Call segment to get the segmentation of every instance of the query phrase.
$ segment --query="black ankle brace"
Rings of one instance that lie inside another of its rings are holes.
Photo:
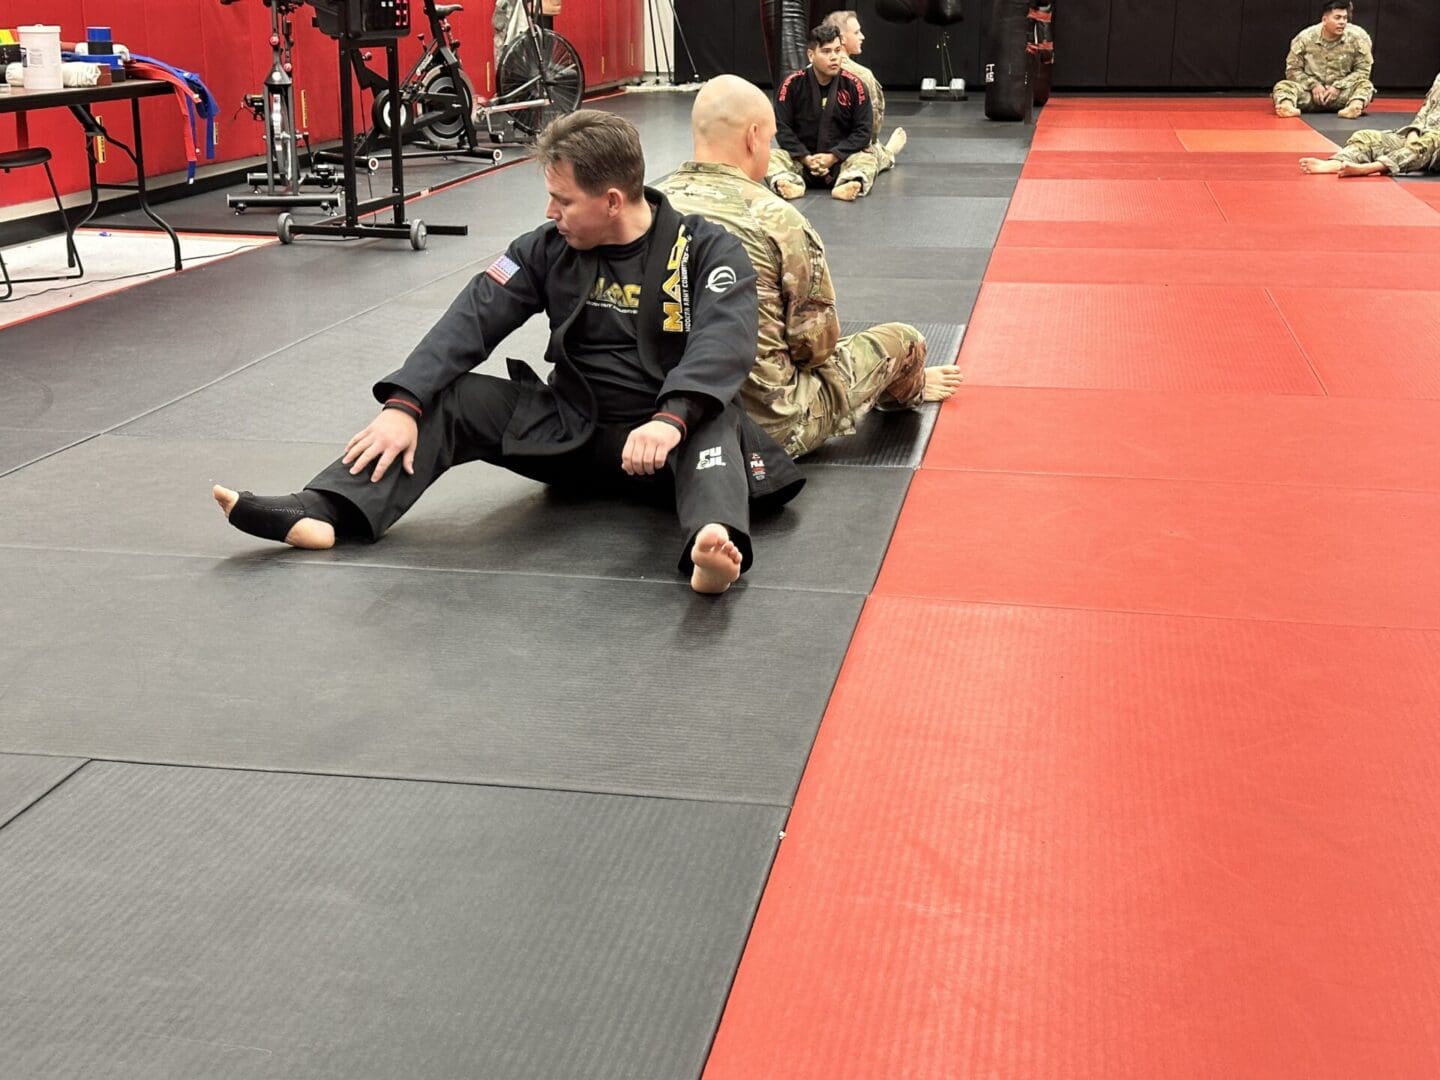
[[[227,518],[233,526],[248,534],[264,539],[283,542],[291,529],[301,518],[309,518],[336,525],[328,500],[318,493],[307,491],[283,496],[263,497],[243,490]]]

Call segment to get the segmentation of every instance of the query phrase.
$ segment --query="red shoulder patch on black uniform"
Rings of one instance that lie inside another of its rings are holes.
[[[781,85],[777,95],[778,100],[784,101],[791,85],[795,80],[803,77],[806,73],[803,70],[797,71],[786,77]]]

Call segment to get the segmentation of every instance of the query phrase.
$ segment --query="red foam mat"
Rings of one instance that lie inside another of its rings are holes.
[[[1433,725],[1440,686],[1440,634],[972,605],[872,597],[861,620],[817,741],[705,1073],[707,1080],[846,1080],[972,1078],[1043,1080],[1188,1080],[1195,1077],[1426,1080],[1440,1074],[1435,998],[1440,979],[1440,934],[1432,912],[1440,878],[1433,837],[1440,826],[1440,755]]]
[[[1363,397],[1440,398],[1440,292],[1326,288],[1322,289],[1273,289],[1275,300],[1329,394]],[[1414,285],[1435,287],[1439,281],[1417,277]],[[1396,444],[1395,452],[1408,452],[1402,444]]]
[[[1440,227],[1440,214],[1408,197],[1400,185],[1386,177],[1342,179],[1331,175],[1317,175],[1307,184],[1276,184],[1261,180],[1213,180],[1206,184],[1228,223],[1243,225],[1257,225],[1281,221],[1323,223],[1327,226],[1421,226]],[[1440,232],[1436,232],[1436,250],[1440,250]]]
[[[909,595],[942,599],[1222,617],[1440,629],[1440,561],[1435,558],[1435,537],[1440,535],[1440,494],[1408,492],[922,470],[915,476],[875,589],[877,595]]]
[[[1169,95],[1148,97],[1124,96],[1074,96],[1061,95],[1052,97],[1041,113],[1042,120],[1053,112],[1073,109],[1086,110],[1111,109],[1119,110],[1190,111],[1202,112],[1235,111],[1255,114],[1268,108],[1269,97],[1261,95],[1243,98],[1231,97],[1173,96]],[[1390,106],[1400,107],[1391,101]]]
[[[1303,125],[1291,131],[1232,131],[1202,129],[1177,129],[1174,133],[1185,150],[1198,152],[1263,153],[1286,151],[1298,153],[1327,155],[1339,148],[1331,140],[1313,129]]]
[[[1401,182],[1400,187],[1407,195],[1419,200],[1435,209],[1440,211],[1440,183],[1430,182]]]
[[[1144,283],[1153,285],[1202,284],[1311,286],[1316,278],[1313,258],[1326,259],[1326,253],[1313,252],[1308,260],[1280,258],[1268,251],[1201,251],[1172,249],[1032,248],[1008,246],[994,250],[985,275],[986,282]],[[1366,256],[1362,271],[1354,277],[1354,288],[1406,289],[1430,282],[1440,283],[1440,244],[1435,253],[1377,253]],[[1330,257],[1338,260],[1350,257],[1345,252],[1333,252]]]
[[[1016,185],[1007,214],[1007,220],[1102,221],[1161,224],[1179,219],[1195,223],[1225,221],[1205,182],[1198,180],[1153,181],[1134,179],[1102,180],[1066,179],[1047,180],[1021,179]],[[1414,207],[1414,199],[1406,202]]]
[[[1134,391],[1089,391],[967,386],[942,408],[924,459],[927,468],[1269,484],[1288,484],[1440,492],[1440,401],[1386,401],[1331,397],[1231,394],[1171,394]]]
[[[1249,179],[1311,181],[1299,168],[1297,155],[1291,152],[1250,154],[1243,157],[1231,154],[1108,154],[1084,151],[1032,151],[1027,157],[1020,176],[1027,179],[1099,179],[1176,180]]]
[[[1102,110],[1067,109],[1043,113],[1038,125],[1041,129],[1062,128],[1139,128],[1162,129],[1171,128],[1194,129],[1268,131],[1296,131],[1304,127],[1303,121],[1278,118],[1267,104],[1258,104],[1252,112],[1228,111],[1199,112],[1192,110],[1175,111],[1106,109]]]
[[[987,284],[981,290],[958,360],[970,384],[1196,391],[1251,391],[1281,393],[1320,393],[1320,387],[1271,298],[1256,287]]]
[[[1166,129],[1124,129],[1120,130],[1047,128],[1042,126],[1036,130],[1032,143],[1032,149],[1050,151],[1120,151],[1181,153],[1186,149],[1173,131]]]
[[[999,235],[996,246],[1116,248],[1179,248],[1197,250],[1266,251],[1276,252],[1349,251],[1363,256],[1375,252],[1435,252],[1440,236],[1432,226],[1369,226],[1362,229],[1335,229],[1319,221],[1302,223],[1284,221],[1250,225],[1176,222],[1158,224],[1110,222],[1006,221]]]

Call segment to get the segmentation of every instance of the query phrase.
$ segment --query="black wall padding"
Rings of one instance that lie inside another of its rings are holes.
[[[913,22],[920,14],[920,4],[915,0],[876,0],[876,14],[881,20],[897,24],[903,24]]]
[[[1361,0],[1357,10],[1356,22],[1372,33],[1375,39],[1376,58],[1374,80],[1383,97],[1386,87],[1428,88],[1440,72],[1440,3],[1435,0],[1391,0],[1378,4]],[[1369,14],[1372,7],[1377,9],[1374,16]]]
[[[936,26],[948,26],[964,19],[964,9],[962,0],[926,0],[924,18],[926,22]]]
[[[1239,85],[1239,54],[1236,31],[1243,26],[1243,10],[1247,0],[1206,0],[1199,4],[1180,4],[1176,13],[1172,64],[1170,78],[1175,85],[1225,89]],[[1271,62],[1283,66],[1283,46],[1278,61]]]
[[[1301,29],[1318,21],[1318,4],[1309,0],[1245,0],[1241,23],[1235,85],[1254,88],[1268,88],[1283,78],[1285,58],[1290,40]],[[1360,22],[1369,32],[1374,27]]]
[[[1057,52],[1053,81],[1056,87],[1101,88],[1105,86],[1108,60],[1110,0],[1066,0],[1055,13],[1054,34],[1064,47]]]
[[[1029,0],[994,0],[984,56],[985,74],[985,114],[990,120],[1023,121],[1029,118],[1033,103],[1033,92],[1030,83],[1030,55],[1027,49]]]
[[[1176,14],[1179,3],[1159,3],[1154,0],[1112,0],[1107,73],[1107,85],[1113,87],[1145,87],[1170,85]]]
[[[789,73],[804,67],[807,63],[806,40],[810,26],[808,0],[761,0],[762,22],[766,35],[769,66],[772,73],[772,84],[776,85]]]

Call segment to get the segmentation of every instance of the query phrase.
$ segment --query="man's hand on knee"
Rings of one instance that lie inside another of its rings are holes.
[[[669,453],[683,440],[680,431],[675,427],[661,420],[652,420],[632,430],[627,438],[622,454],[622,468],[628,475],[652,475],[664,467]]]
[[[351,465],[350,472],[354,476],[365,470],[373,461],[377,463],[371,478],[372,483],[381,480],[396,459],[400,457],[405,473],[413,475],[415,450],[418,442],[418,423],[411,415],[398,409],[383,409],[374,420],[349,440],[342,458],[343,464]]]

